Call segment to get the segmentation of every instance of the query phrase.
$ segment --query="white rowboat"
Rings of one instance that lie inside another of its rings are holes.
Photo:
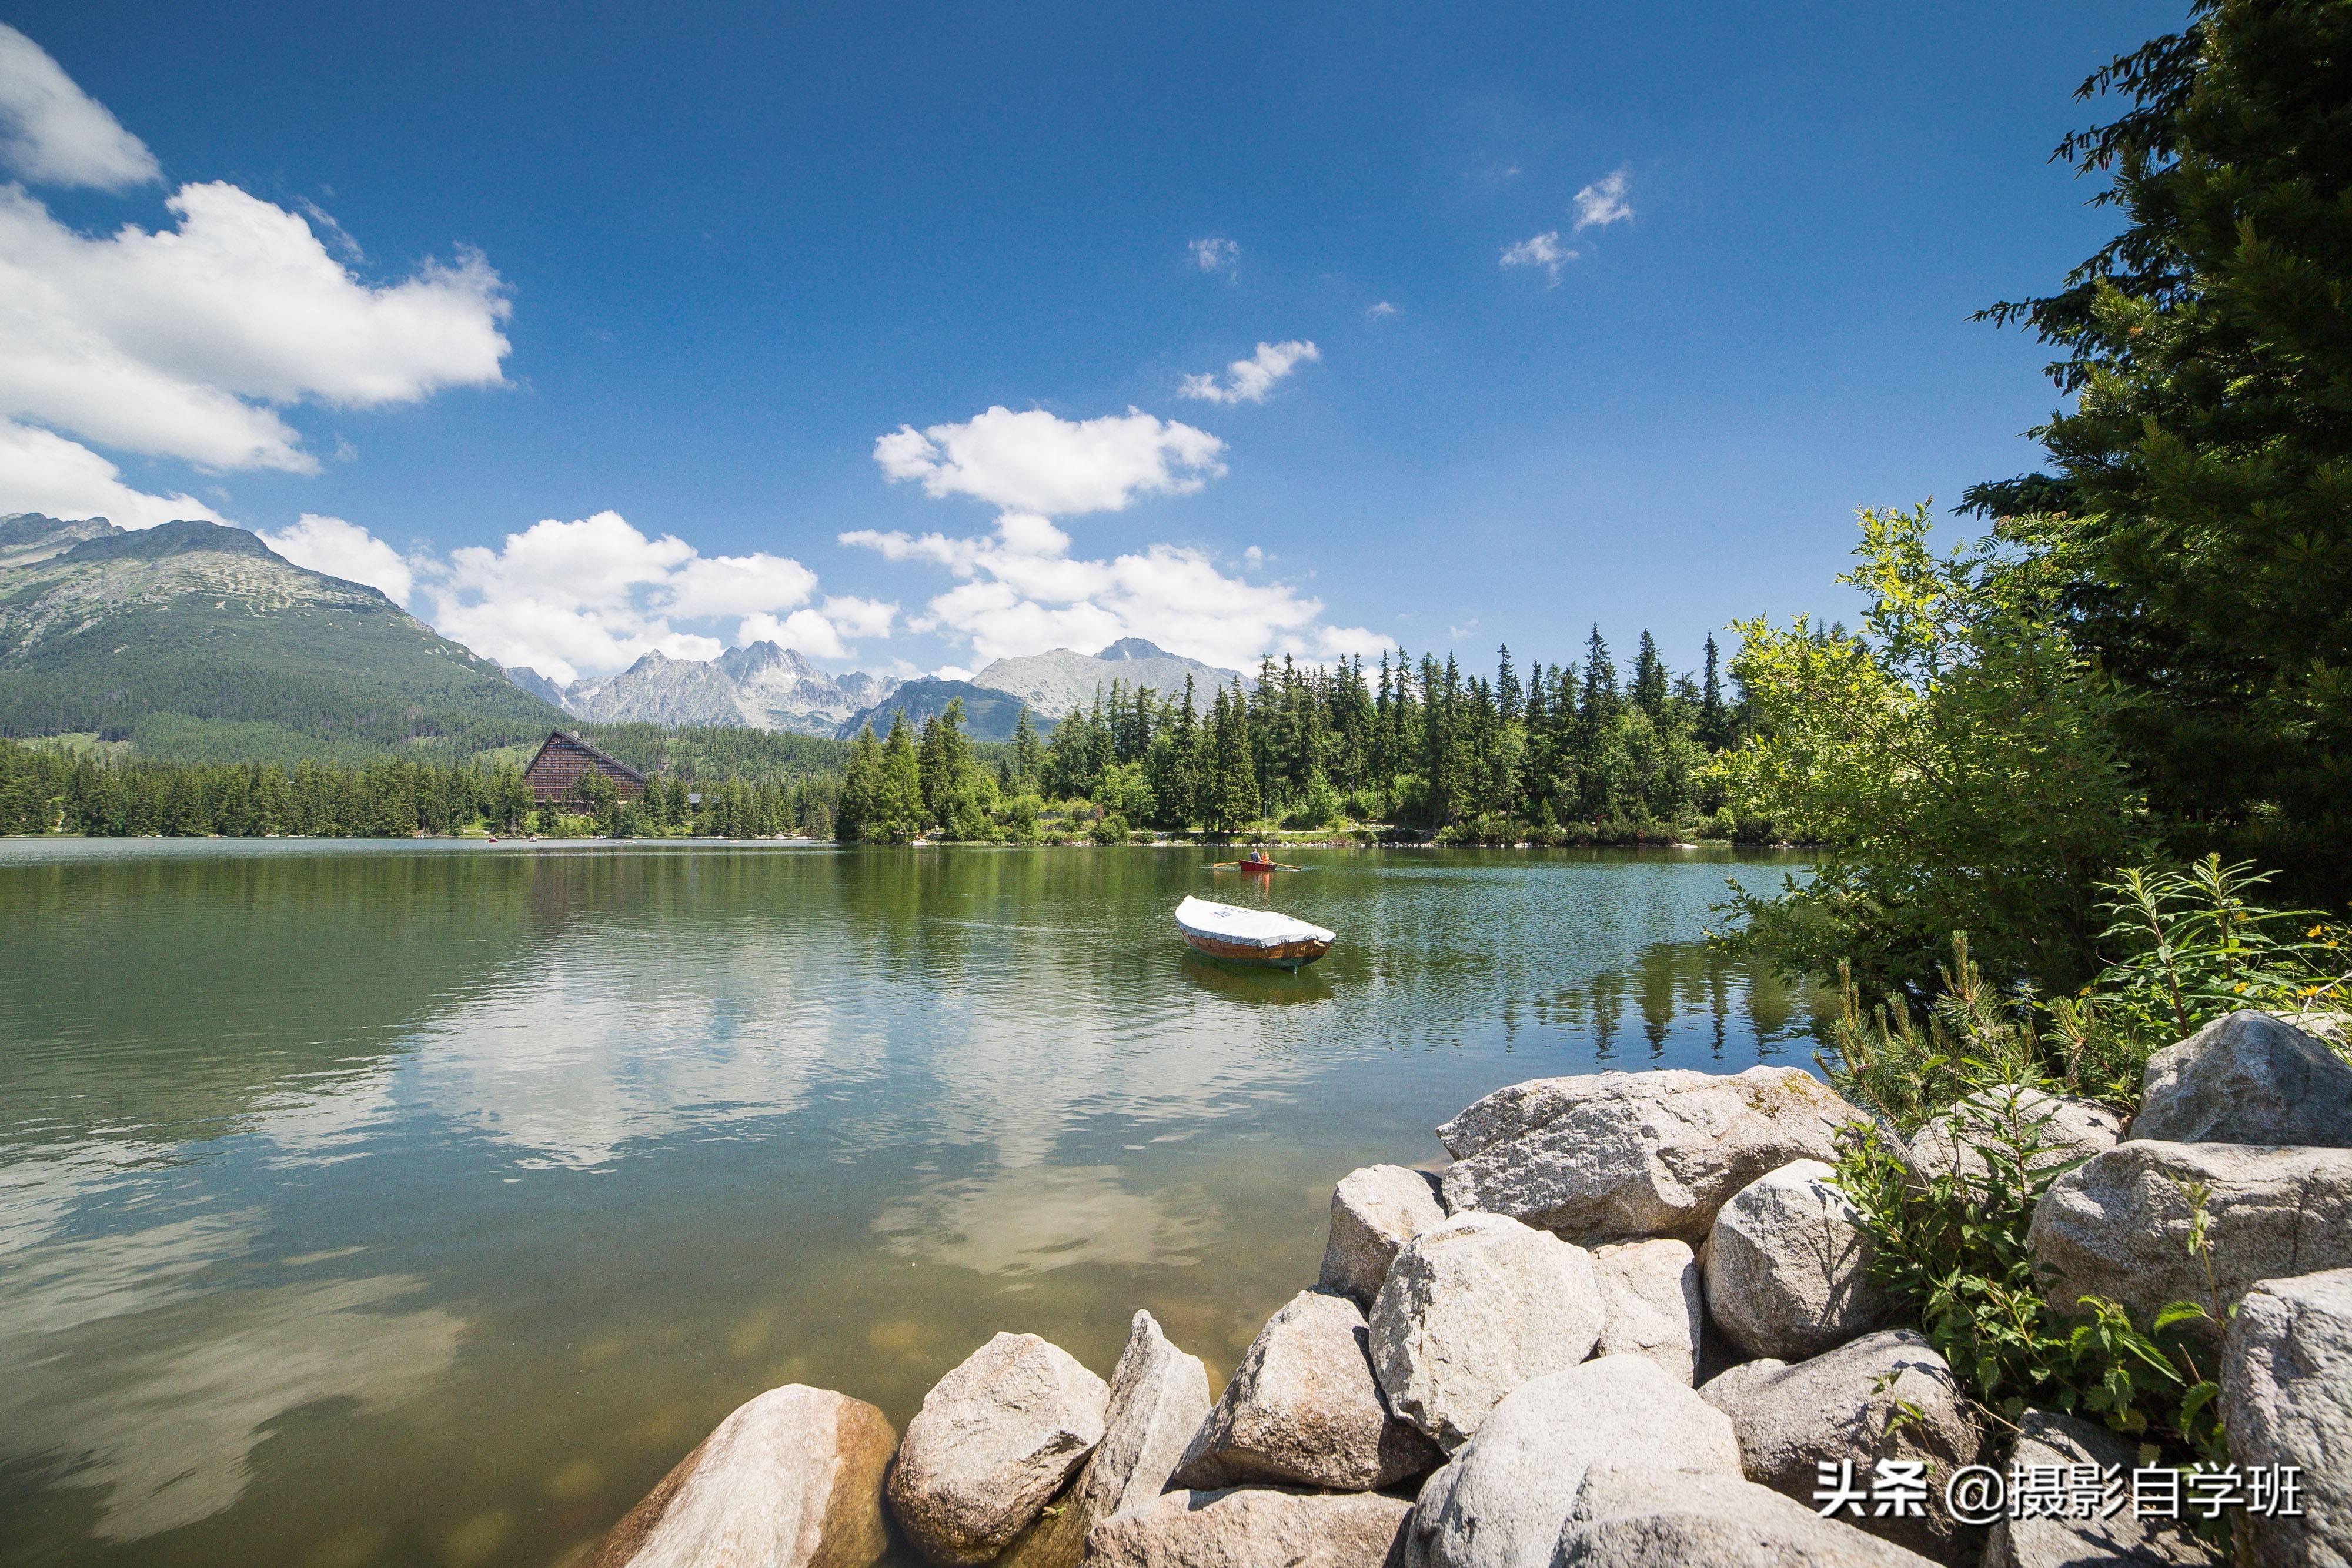
[[[1186,943],[1199,952],[1224,960],[1284,967],[1294,971],[1322,957],[1336,940],[1336,933],[1271,911],[1244,908],[1187,896],[1176,910],[1176,921]]]

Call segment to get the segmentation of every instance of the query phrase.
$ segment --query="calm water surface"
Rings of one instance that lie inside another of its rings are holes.
[[[737,1403],[779,1382],[813,1381],[877,1402],[902,1427],[935,1378],[997,1329],[1043,1333],[1107,1375],[1139,1303],[1223,1378],[1265,1315],[1315,1276],[1330,1183],[1357,1163],[1442,1160],[1431,1126],[1498,1084],[1603,1067],[1811,1065],[1805,1000],[1706,952],[1697,940],[1726,879],[1775,881],[1793,862],[1731,853],[1300,852],[1315,869],[1254,894],[1191,849],[850,852],[788,846],[606,847],[0,841],[0,1563],[546,1565],[601,1531]],[[1181,947],[1170,915],[1186,892],[1276,905],[1342,934],[1330,957],[1300,976],[1223,968]]]

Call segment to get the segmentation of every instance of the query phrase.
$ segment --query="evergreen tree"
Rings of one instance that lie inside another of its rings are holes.
[[[2352,204],[2345,197],[2352,154],[2352,7],[2330,0],[2195,0],[2186,30],[2153,41],[2092,75],[2079,96],[2119,95],[2128,105],[2115,121],[2066,137],[2056,156],[2113,181],[2099,199],[2122,209],[2127,226],[2047,297],[1992,308],[1996,321],[2021,321],[2059,351],[2053,378],[2078,402],[2038,432],[2059,472],[1972,489],[1969,504],[2003,520],[2002,534],[2047,551],[2069,584],[2070,632],[2129,698],[2115,716],[2134,772],[2179,848],[2252,855],[2284,869],[2295,893],[2335,904],[2352,887]]]
[[[1631,695],[1635,706],[1654,723],[1662,716],[1669,691],[1669,677],[1651,633],[1645,628],[1641,634]]]
[[[1589,731],[1598,734],[1612,723],[1622,704],[1615,668],[1607,645],[1595,624],[1589,638],[1584,671],[1584,683],[1580,715]]]
[[[1701,743],[1710,750],[1722,749],[1728,744],[1728,717],[1723,700],[1717,645],[1711,632],[1706,639],[1704,674],[1701,686],[1697,737]]]
[[[1012,739],[1010,760],[1013,777],[1025,787],[1034,789],[1043,770],[1044,748],[1036,731],[1030,709],[1025,704],[1020,710]]]
[[[870,841],[902,842],[922,831],[926,818],[919,761],[904,709],[894,710],[892,724],[880,753],[879,780],[875,809],[863,836]]]

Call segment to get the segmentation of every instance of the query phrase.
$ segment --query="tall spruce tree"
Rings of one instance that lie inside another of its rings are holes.
[[[1670,689],[1669,676],[1651,633],[1645,628],[1641,634],[1634,669],[1631,695],[1633,704],[1654,723],[1662,717]]]
[[[2132,769],[2179,848],[2250,855],[2284,869],[2296,893],[2333,904],[2352,895],[2352,11],[2338,0],[2196,0],[2187,27],[2119,57],[2089,78],[2078,97],[2116,96],[2126,107],[2113,121],[2068,136],[2054,156],[2111,181],[2097,200],[2121,209],[2126,226],[2047,297],[1992,307],[1993,320],[2022,323],[2060,351],[2050,373],[2078,404],[2038,431],[2058,471],[1973,488],[1969,505],[2002,520],[2003,534],[2053,552],[2066,576],[2074,634],[2131,698],[2117,716]]]

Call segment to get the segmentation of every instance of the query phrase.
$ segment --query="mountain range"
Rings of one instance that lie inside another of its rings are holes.
[[[506,669],[433,631],[374,588],[295,565],[246,528],[191,520],[131,532],[102,518],[69,520],[26,513],[0,518],[0,737],[89,733],[132,740],[148,754],[284,758],[370,752],[431,736],[480,747],[520,742],[566,721],[726,727],[850,738],[866,723],[884,732],[898,710],[918,725],[960,697],[974,739],[1009,739],[1025,706],[1042,733],[1117,682],[1172,696],[1190,677],[1201,692],[1242,677],[1130,637],[1089,655],[1067,649],[993,662],[967,680],[819,670],[798,652],[762,641],[698,662],[649,653],[622,673],[561,685],[529,668]]]
[[[1235,673],[1175,655],[1145,640],[1128,637],[1090,656],[1068,649],[993,662],[964,682],[928,676],[911,681],[862,672],[835,674],[818,670],[798,653],[764,642],[730,649],[710,661],[678,660],[651,652],[620,674],[560,686],[530,669],[509,671],[513,683],[591,722],[737,726],[850,738],[867,722],[887,732],[892,714],[901,708],[918,725],[960,695],[969,733],[982,741],[1008,739],[1024,705],[1043,732],[1117,681],[1173,696],[1190,676],[1203,697],[1215,686],[1243,678]]]
[[[900,683],[898,677],[855,672],[838,676],[814,668],[801,653],[765,641],[728,650],[711,661],[677,660],[653,651],[614,676],[578,681],[561,690],[530,670],[509,672],[509,677],[526,689],[556,692],[553,699],[580,717],[598,723],[633,722],[733,726],[832,737],[854,716],[889,696]]]

